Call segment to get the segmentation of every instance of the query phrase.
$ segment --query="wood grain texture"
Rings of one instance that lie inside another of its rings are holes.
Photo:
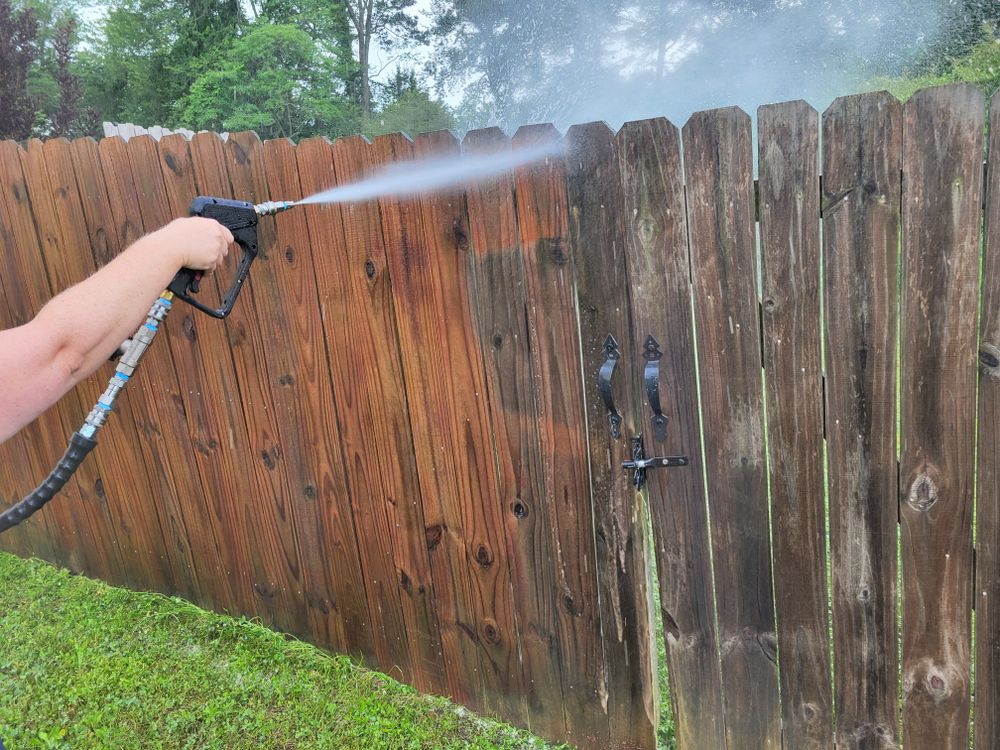
[[[361,474],[351,483],[355,490],[356,519],[367,528],[383,524],[390,549],[379,552],[395,563],[394,580],[406,624],[409,662],[417,686],[428,692],[445,694],[446,681],[430,563],[426,542],[424,513],[404,383],[403,368],[379,210],[377,201],[337,206],[333,241],[341,250],[314,255],[323,310],[330,310],[324,320],[348,322],[326,326],[335,387],[343,396],[337,402],[348,469],[357,468]],[[373,170],[372,146],[361,137],[338,140],[331,154],[338,185],[362,179]],[[338,353],[349,351],[363,352],[360,358],[346,358]],[[360,493],[369,493],[368,502],[363,504]]]
[[[902,529],[903,685],[903,743],[908,748],[966,748],[969,736],[972,561],[973,464],[975,444],[978,289],[984,107],[982,92],[972,85],[957,85],[919,91],[903,107],[903,223],[901,435],[899,502]]]
[[[775,627],[767,514],[767,496],[758,307],[755,285],[754,197],[750,117],[740,110],[734,108],[695,113],[682,129],[702,411],[713,552],[727,747],[754,749],[781,747]]]
[[[551,554],[555,567],[557,642],[562,655],[562,688],[568,740],[583,748],[607,748],[610,740],[607,710],[607,690],[595,558],[595,537],[587,455],[583,383],[579,373],[580,341],[568,225],[565,162],[561,157],[550,157],[544,161],[515,170],[515,197],[520,245],[523,257],[530,349],[534,355],[533,386],[537,409],[544,492],[535,508],[528,507],[528,512],[546,513],[551,531]],[[544,144],[558,144],[561,135],[550,125],[521,127],[513,137],[513,149],[528,148]]]
[[[277,413],[281,449],[296,478],[298,493],[291,498],[295,504],[304,569],[307,603],[330,621],[327,627],[337,629],[343,649],[372,660],[375,654],[374,640],[378,635],[372,626],[359,555],[350,494],[348,490],[326,346],[311,255],[312,251],[304,212],[287,212],[274,218],[277,238],[254,295],[269,352],[266,360]],[[263,152],[270,194],[297,201],[302,195],[295,149],[289,140],[266,141]],[[268,300],[264,291],[274,292]]]
[[[573,259],[580,322],[593,507],[596,527],[596,555],[607,678],[608,708],[612,746],[645,748],[655,743],[658,709],[653,661],[654,640],[650,596],[645,507],[620,462],[631,457],[631,437],[638,433],[635,417],[635,372],[640,349],[631,334],[623,226],[624,200],[613,133],[603,122],[573,127],[567,133],[567,189],[569,205],[569,244]],[[620,438],[613,438],[604,404],[597,389],[598,373],[605,361],[604,340],[611,333],[621,344],[622,358],[613,384],[622,419]]]
[[[897,626],[897,528],[895,409],[902,105],[886,91],[837,99],[823,114],[823,210],[828,468],[836,746],[852,750],[886,750],[899,746]]]
[[[633,341],[641,343],[652,334],[665,352],[659,363],[659,391],[661,406],[669,420],[666,441],[656,441],[647,394],[641,390],[637,404],[641,410],[636,422],[645,439],[647,455],[687,455],[691,463],[685,468],[648,472],[647,486],[653,529],[675,735],[679,749],[725,748],[722,692],[709,545],[709,529],[703,479],[689,263],[679,130],[667,120],[657,119],[625,123],[616,138],[624,189],[625,244],[632,312]],[[636,358],[634,370],[638,375],[646,363]]]
[[[5,226],[14,252],[4,254],[0,261],[5,283],[8,311],[14,325],[23,325],[32,319],[53,294],[45,269],[41,240],[37,232],[28,184],[23,167],[24,150],[14,142],[0,142],[0,174],[4,175],[0,188],[0,221]],[[64,488],[61,502],[49,502],[41,512],[51,538],[48,550],[59,564],[77,572],[96,570],[96,562],[88,548],[97,540],[89,508],[95,506],[93,464],[87,482],[73,477]],[[67,402],[54,405],[26,427],[17,439],[22,440],[32,459],[30,471],[21,472],[10,492],[19,499],[34,489],[48,474],[62,455],[77,424],[73,424],[75,414]],[[36,189],[41,187],[36,179]]]
[[[817,112],[803,100],[761,107],[758,111],[759,147],[759,192],[763,298],[761,302],[773,540],[772,557],[775,571],[775,600],[780,654],[780,686],[783,742],[795,748],[828,748],[832,742],[833,708],[828,637],[825,520],[823,472],[823,392],[821,355],[819,194],[818,157],[819,129]]]
[[[1000,600],[1000,463],[1000,351],[1000,95],[994,94],[990,104],[986,230],[979,347],[981,360],[979,381],[978,442],[975,569],[976,576],[973,603],[975,607],[975,710],[974,738],[976,750],[984,750],[1000,746],[1000,611],[997,604]]]

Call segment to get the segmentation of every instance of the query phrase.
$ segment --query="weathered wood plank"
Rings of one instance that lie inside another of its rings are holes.
[[[694,113],[683,129],[687,202],[709,505],[712,522],[712,540],[727,742],[728,748],[777,748],[781,746],[776,646],[767,515],[767,497],[758,308],[755,286],[754,197],[750,117],[736,108]]]
[[[304,568],[303,582],[307,603],[322,620],[325,628],[341,642],[339,648],[369,659],[375,658],[374,633],[370,619],[352,512],[352,499],[347,484],[318,297],[305,212],[293,211],[274,217],[276,240],[256,277],[254,299],[262,319],[262,332],[268,355],[265,361],[275,403],[281,450],[289,466],[297,492],[289,498],[295,509],[296,526]],[[283,200],[299,200],[302,196],[294,145],[284,139],[266,142],[262,148],[269,193]]]
[[[903,260],[900,497],[903,630],[903,744],[908,748],[967,748],[969,735],[972,561],[973,464],[975,448],[977,329],[984,106],[981,90],[970,84],[927,89],[914,95],[903,108]]]
[[[658,706],[653,664],[655,644],[649,601],[649,579],[645,508],[621,462],[631,457],[631,437],[637,434],[634,373],[639,350],[631,335],[623,227],[623,193],[612,131],[603,122],[571,127],[567,134],[567,191],[569,203],[569,242],[574,262],[582,351],[592,496],[596,528],[596,556],[607,679],[611,747],[654,746]],[[607,357],[603,344],[610,333],[621,345],[622,358],[613,385],[622,422],[619,437],[613,436],[606,409],[597,389],[598,374]]]
[[[780,655],[780,687],[783,743],[795,748],[828,748],[832,742],[833,710],[828,636],[823,453],[823,393],[820,339],[820,255],[818,169],[819,115],[802,100],[762,107],[758,110],[760,231],[762,267],[762,321],[772,523],[774,528],[772,553]]]
[[[648,472],[647,484],[656,555],[675,735],[679,749],[725,748],[722,693],[709,546],[709,532],[701,450],[688,246],[679,130],[665,118],[626,123],[617,135],[618,154],[624,187],[624,219],[634,342],[641,344],[652,335],[664,352],[659,364],[659,402],[665,416],[669,419],[666,440],[657,440],[648,395],[642,390],[638,405],[642,410],[637,422],[649,455],[687,455],[689,467]],[[646,364],[637,358],[633,363],[638,374]]]
[[[558,741],[565,737],[566,725],[562,703],[562,657],[558,650],[554,574],[551,555],[551,530],[547,514],[536,511],[543,493],[537,411],[533,390],[532,355],[528,330],[523,262],[519,244],[513,192],[513,173],[507,172],[495,178],[470,183],[466,189],[472,257],[472,293],[477,313],[475,321],[479,345],[485,363],[508,557],[510,561],[529,723],[535,733]],[[462,144],[465,155],[509,154],[512,142],[498,127],[468,132]]]
[[[886,750],[899,746],[897,626],[897,528],[895,406],[902,106],[886,92],[838,98],[823,115],[823,200],[827,431],[835,701],[836,707],[835,743],[852,750]]]
[[[976,750],[987,750],[1000,746],[1000,571],[1000,436],[1000,303],[1000,94],[994,94],[990,104],[985,256],[983,273],[979,392],[975,572],[976,577],[973,603],[976,611],[975,628],[975,707],[974,739]]]
[[[566,169],[563,157],[549,157],[545,162],[515,169],[515,193],[519,238],[524,262],[528,333],[535,362],[533,382],[542,458],[541,470],[544,493],[535,507],[525,506],[527,512],[546,513],[551,531],[551,553],[555,567],[557,641],[562,660],[562,691],[568,739],[581,748],[608,748],[609,726],[606,708],[607,693],[595,561],[595,539],[587,457],[583,385],[580,375],[580,339],[570,250],[565,177]],[[515,149],[560,142],[560,135],[550,124],[519,128],[512,141]]]

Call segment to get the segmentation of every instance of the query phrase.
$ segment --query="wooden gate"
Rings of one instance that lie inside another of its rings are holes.
[[[629,123],[616,133],[603,124],[523,127],[510,139],[497,129],[473,131],[460,143],[449,134],[262,143],[252,134],[116,138],[0,144],[0,328],[26,323],[53,294],[85,276],[144,233],[181,214],[196,193],[252,200],[294,199],[410,158],[507,151],[562,141],[563,156],[438,194],[299,209],[260,222],[262,256],[235,311],[224,324],[179,306],[92,456],[56,502],[0,540],[7,551],[42,557],[121,585],[179,594],[210,608],[248,615],[326,647],[351,654],[406,682],[583,748],[653,748],[661,710],[656,660],[657,627],[666,639],[670,706],[679,748],[959,748],[1000,746],[1000,611],[999,441],[1000,411],[1000,171],[982,167],[1000,162],[1000,99],[994,100],[984,144],[985,101],[977,88],[959,85],[921,91],[904,105],[883,92],[840,98],[822,116],[801,101],[759,109],[756,181],[751,119],[737,108],[698,113],[680,130],[663,118]],[[102,388],[95,375],[0,450],[0,495],[10,504],[46,473]],[[622,462],[672,456],[672,468]]]

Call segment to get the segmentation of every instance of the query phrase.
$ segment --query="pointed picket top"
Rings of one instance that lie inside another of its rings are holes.
[[[901,102],[893,94],[886,90],[872,91],[838,97],[823,111],[822,116],[824,121],[829,117],[834,116],[851,108],[864,109],[869,108],[878,110],[887,109],[895,104],[901,106]]]

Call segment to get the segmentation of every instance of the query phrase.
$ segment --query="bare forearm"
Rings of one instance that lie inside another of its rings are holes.
[[[57,331],[60,353],[71,365],[75,383],[97,369],[136,328],[142,321],[152,302],[171,280],[181,266],[181,255],[177,250],[160,246],[156,235],[148,235],[131,246],[90,277],[60,294],[48,303],[37,318],[50,330]]]

